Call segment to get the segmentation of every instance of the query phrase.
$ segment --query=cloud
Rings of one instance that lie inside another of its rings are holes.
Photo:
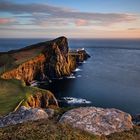
[[[128,22],[133,21],[137,19],[135,15],[122,13],[102,13],[84,12],[78,11],[71,9],[67,9],[62,7],[58,7],[46,4],[42,4],[32,3],[27,4],[13,3],[15,2],[1,0],[0,5],[0,12],[5,12],[12,13],[16,18],[19,14],[20,16],[19,18],[23,18],[32,22],[32,24],[34,24],[38,26],[61,26],[75,24],[73,25],[79,26],[96,25],[103,26],[117,23],[124,22]],[[23,16],[21,15],[28,14],[27,16]]]
[[[15,22],[15,20],[11,18],[0,18],[0,25],[3,25]]]
[[[80,19],[76,20],[75,24],[78,26],[85,26],[89,25],[88,21],[83,19]]]
[[[132,31],[136,31],[140,30],[140,28],[128,28],[128,30]]]

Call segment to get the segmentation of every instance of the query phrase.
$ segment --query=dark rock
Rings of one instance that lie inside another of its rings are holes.
[[[140,126],[140,114],[138,114],[134,116],[132,118],[134,124]]]

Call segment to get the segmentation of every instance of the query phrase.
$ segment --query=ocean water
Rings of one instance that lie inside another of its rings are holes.
[[[140,40],[136,39],[129,40],[101,39],[92,39],[94,40],[88,39],[84,40],[80,39],[70,39],[69,42],[69,47],[74,49],[77,48],[85,48],[90,55],[92,57],[83,63],[79,64],[78,69],[74,72],[72,76],[64,79],[55,80],[49,85],[49,88],[56,96],[59,100],[64,99],[68,97],[69,102],[64,103],[63,101],[60,105],[69,106],[94,106],[108,108],[117,108],[132,114],[136,114],[140,113]],[[42,41],[45,41],[45,39],[0,39],[0,51],[5,51],[20,48],[32,44]],[[78,102],[78,104],[71,102],[71,98]],[[81,105],[77,99],[80,98],[80,101],[84,101]],[[44,88],[48,88],[48,87],[44,86]],[[85,104],[87,100],[88,104]]]

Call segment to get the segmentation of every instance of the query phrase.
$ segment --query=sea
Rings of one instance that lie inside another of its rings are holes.
[[[52,81],[48,87],[43,86],[43,88],[51,90],[55,95],[59,102],[60,106],[74,107],[81,106],[93,106],[107,108],[115,108],[120,109],[133,115],[140,114],[140,39],[69,39],[69,45],[70,49],[75,49],[84,48],[88,52],[91,57],[86,61],[79,63],[77,70],[73,71],[72,75],[66,78],[52,80]],[[50,39],[0,39],[0,50],[2,52],[21,48],[33,44],[44,41],[48,40]]]

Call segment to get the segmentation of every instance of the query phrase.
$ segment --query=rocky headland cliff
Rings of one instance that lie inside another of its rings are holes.
[[[7,52],[9,53],[4,53],[0,54],[0,57],[7,56],[9,60],[14,60],[10,62],[8,60],[4,63],[1,62],[1,66],[3,70],[1,73],[0,77],[4,79],[15,79],[22,80],[27,84],[34,80],[47,80],[53,78],[59,78],[65,76],[69,76],[73,70],[77,67],[77,63],[83,61],[89,57],[85,50],[81,50],[69,51],[68,43],[67,38],[63,37],[62,37],[57,38],[57,39],[32,45],[22,49],[11,51]]]

